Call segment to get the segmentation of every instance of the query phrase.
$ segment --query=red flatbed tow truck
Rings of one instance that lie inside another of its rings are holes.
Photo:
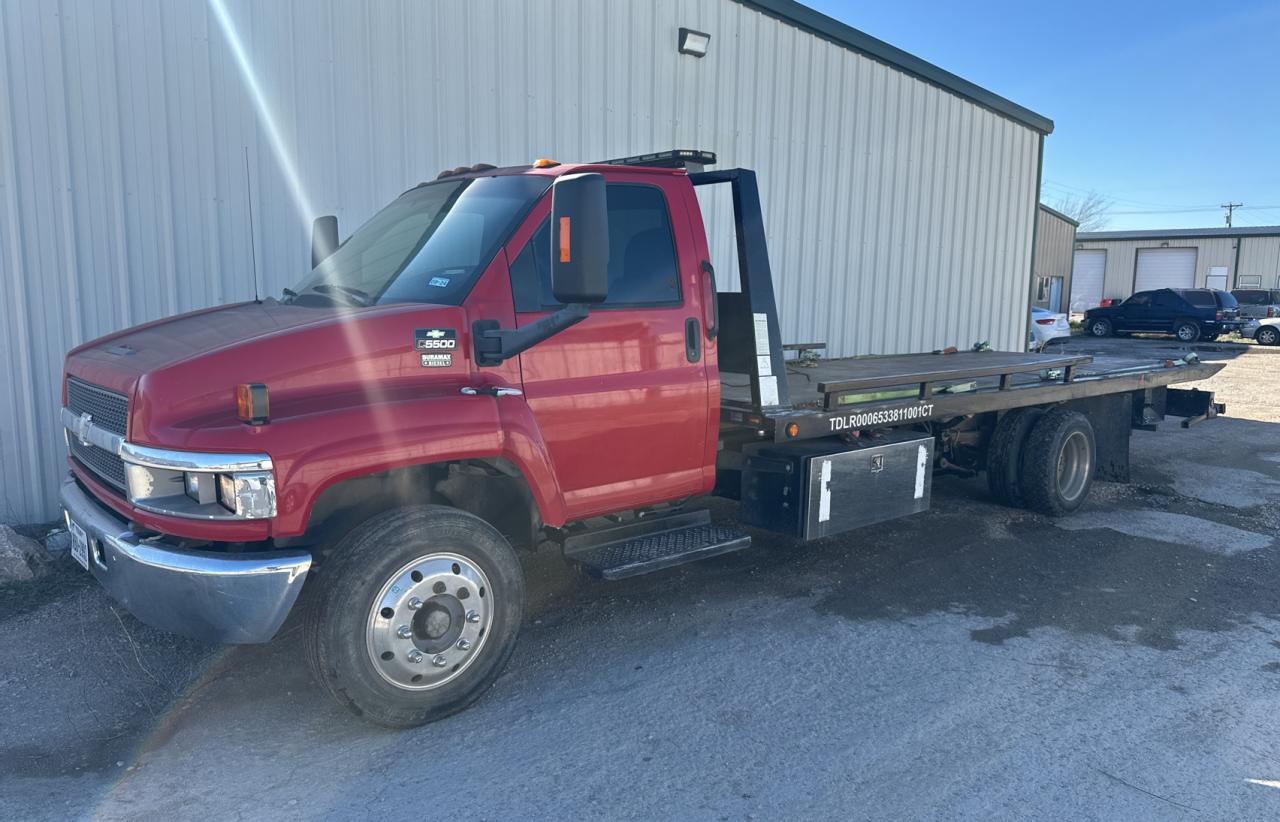
[[[315,221],[312,271],[282,297],[214,308],[138,326],[80,346],[67,354],[63,410],[70,469],[61,497],[78,558],[116,599],[153,626],[216,642],[265,642],[274,636],[304,589],[303,635],[317,680],[341,703],[376,723],[410,727],[462,709],[494,682],[514,648],[525,603],[520,551],[550,542],[590,572],[612,580],[746,547],[751,537],[691,502],[712,492],[737,500],[742,523],[809,540],[928,509],[935,471],[984,472],[995,498],[1055,516],[1078,508],[1095,479],[1127,481],[1129,432],[1173,415],[1199,421],[1223,410],[1207,392],[1169,387],[1210,376],[1221,367],[1184,361],[1109,365],[1081,356],[972,352],[828,360],[803,373],[784,358],[755,176],[749,169],[702,171],[714,155],[684,150],[597,163],[458,168],[404,193],[339,245],[333,217]],[[741,291],[718,294],[695,186],[727,185],[734,203]]]

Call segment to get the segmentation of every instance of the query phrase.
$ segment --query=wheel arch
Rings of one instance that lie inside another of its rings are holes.
[[[544,523],[543,514],[528,480],[520,467],[506,457],[497,456],[434,461],[369,472],[337,479],[325,486],[312,503],[306,521],[304,535],[287,541],[312,544],[332,544],[359,524],[384,511],[411,505],[430,504],[443,505],[471,513],[492,525],[516,548],[530,549],[536,545],[538,533]]]

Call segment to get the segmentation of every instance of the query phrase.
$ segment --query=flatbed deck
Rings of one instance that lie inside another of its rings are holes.
[[[737,423],[766,430],[775,440],[804,439],[856,428],[907,425],[965,415],[1166,386],[1176,383],[1205,379],[1221,369],[1221,364],[1179,363],[1148,358],[1102,357],[1004,352],[960,352],[949,354],[914,354],[821,360],[809,368],[791,360],[785,364],[791,409],[761,409],[752,405],[749,375],[721,373],[722,419],[729,424]],[[786,430],[794,423],[794,434]]]

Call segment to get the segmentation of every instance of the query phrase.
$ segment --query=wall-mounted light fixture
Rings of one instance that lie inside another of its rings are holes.
[[[701,58],[706,55],[710,38],[710,34],[682,27],[679,30],[678,48],[679,52]]]

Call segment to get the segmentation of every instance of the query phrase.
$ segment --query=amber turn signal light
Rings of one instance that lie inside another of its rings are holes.
[[[259,425],[267,423],[269,419],[269,409],[268,390],[266,384],[239,384],[236,389],[236,400],[238,416],[246,424]]]
[[[789,438],[794,438],[798,436],[799,432],[799,428],[798,424],[793,422],[786,426],[786,433]]]

